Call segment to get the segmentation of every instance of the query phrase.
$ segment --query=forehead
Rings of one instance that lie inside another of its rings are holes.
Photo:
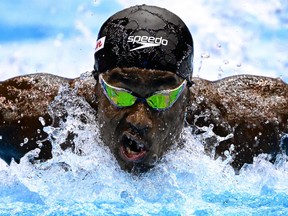
[[[169,89],[177,87],[184,80],[172,72],[167,71],[151,70],[142,69],[134,68],[117,68],[112,70],[108,71],[103,74],[103,78],[110,84],[119,87],[128,89],[136,93],[147,94],[160,90]]]

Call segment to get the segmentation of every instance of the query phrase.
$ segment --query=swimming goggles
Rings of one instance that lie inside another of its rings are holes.
[[[133,92],[126,89],[115,87],[109,84],[103,79],[102,74],[99,75],[99,80],[106,96],[112,104],[119,108],[128,107],[133,105],[138,101],[142,101],[147,103],[151,108],[158,110],[163,110],[171,107],[177,100],[183,91],[187,81],[185,80],[176,88],[168,90],[163,90],[154,92],[152,95],[146,98],[140,98],[134,95]]]

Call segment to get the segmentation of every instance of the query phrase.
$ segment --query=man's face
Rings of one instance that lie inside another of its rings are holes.
[[[104,142],[110,149],[118,161],[122,169],[132,172],[142,172],[153,166],[157,161],[178,139],[183,127],[185,113],[188,88],[185,86],[184,90],[175,103],[170,108],[163,110],[156,110],[152,108],[144,101],[138,101],[132,106],[120,108],[112,104],[105,95],[100,83],[98,81],[97,88],[97,95],[99,103],[98,108],[98,118],[101,136]],[[126,89],[132,92],[139,97],[144,98],[148,97],[157,91],[174,89],[182,83],[183,79],[171,72],[134,69],[114,69],[103,74],[103,79],[110,85],[120,88]]]

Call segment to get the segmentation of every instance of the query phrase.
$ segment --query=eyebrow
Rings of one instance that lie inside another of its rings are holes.
[[[134,85],[134,83],[138,85],[140,83],[138,82],[144,83],[144,81],[138,76],[137,75],[133,76],[133,74],[130,74],[128,75],[124,73],[114,73],[107,79],[110,81],[117,81],[121,82],[125,85],[130,85],[133,83]],[[170,75],[155,77],[149,81],[149,85],[151,85],[151,87],[157,87],[162,85],[166,86],[176,85],[177,83],[177,79],[174,77]]]

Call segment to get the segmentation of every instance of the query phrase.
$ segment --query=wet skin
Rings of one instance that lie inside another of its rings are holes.
[[[140,101],[129,107],[119,108],[111,103],[104,94],[102,87],[98,81],[97,88],[97,97],[99,102],[98,117],[102,139],[109,147],[118,161],[122,169],[134,172],[142,172],[155,165],[155,164],[171,146],[177,142],[183,127],[188,96],[188,87],[186,87],[178,99],[170,108],[163,110],[156,110],[148,106],[146,102]],[[127,89],[131,91],[139,97],[144,98],[160,90],[173,89],[179,86],[184,80],[172,72],[135,70],[131,69],[124,69],[122,70],[114,70],[104,73],[103,77],[105,81],[114,86]]]
[[[40,149],[40,155],[31,161],[44,161],[54,157],[51,153],[51,144],[43,130],[45,126],[59,127],[59,120],[65,120],[66,114],[60,116],[56,115],[59,108],[55,107],[55,116],[51,116],[49,108],[61,86],[66,85],[73,89],[76,83],[80,84],[77,89],[77,95],[85,99],[95,112],[95,117],[99,122],[101,135],[104,142],[115,156],[123,170],[138,172],[145,171],[155,164],[178,140],[183,127],[184,121],[190,125],[191,132],[200,137],[205,131],[205,127],[213,126],[211,135],[202,139],[205,150],[213,158],[221,157],[225,160],[228,150],[232,158],[231,164],[237,171],[246,163],[252,163],[254,157],[262,153],[268,153],[273,161],[278,153],[288,153],[288,85],[280,79],[257,76],[243,75],[230,77],[213,82],[198,78],[193,78],[194,84],[191,88],[186,87],[176,103],[169,109],[162,111],[153,110],[144,102],[139,102],[130,107],[120,109],[111,104],[104,94],[100,85],[90,72],[86,78],[69,79],[44,73],[17,77],[4,81],[0,83],[0,157],[9,164],[13,158],[17,163],[28,152],[36,148]],[[114,86],[124,88],[132,91],[138,96],[144,98],[156,91],[167,89],[172,89],[180,85],[182,79],[170,72],[139,69],[116,69],[103,73],[105,81]],[[60,146],[64,149],[73,147],[73,131]],[[39,120],[40,116],[45,122],[44,126]],[[28,143],[22,144],[28,138]]]

